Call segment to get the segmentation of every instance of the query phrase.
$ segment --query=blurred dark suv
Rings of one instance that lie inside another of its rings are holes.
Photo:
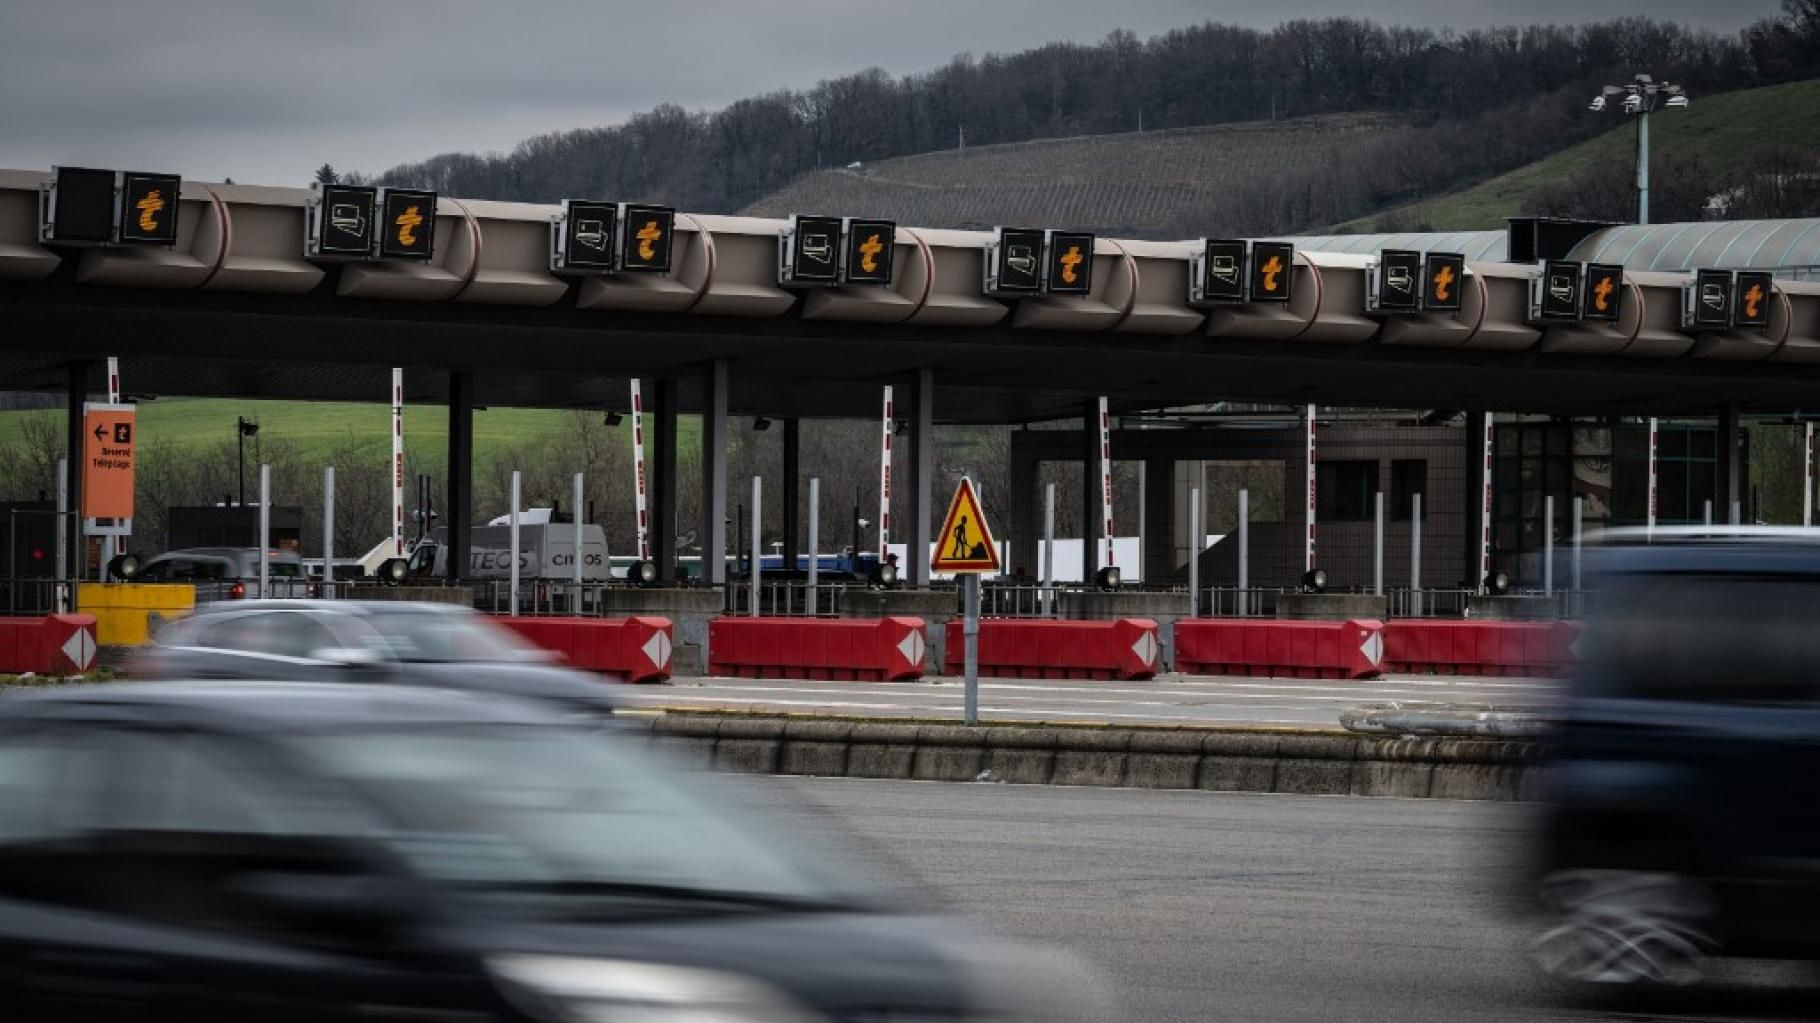
[[[1810,789],[1820,774],[1820,533],[1781,528],[1657,529],[1651,538],[1623,532],[1588,553],[1597,609],[1581,642],[1583,664],[1548,757],[1536,879],[1549,918],[1532,950],[1544,970],[1565,980],[1593,985],[1677,986],[1702,980],[1713,957],[1820,959],[1820,803]]]

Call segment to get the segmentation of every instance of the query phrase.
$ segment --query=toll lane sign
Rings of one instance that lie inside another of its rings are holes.
[[[1049,259],[1046,287],[1048,294],[1083,296],[1090,293],[1094,238],[1092,234],[1055,231],[1049,234]]]
[[[427,260],[433,255],[433,238],[437,199],[436,193],[422,190],[384,189],[382,199],[380,253],[381,258]]]
[[[944,520],[931,564],[934,571],[946,573],[996,572],[1000,570],[1000,557],[975,490],[969,478],[963,477],[957,487]]]
[[[93,519],[129,519],[133,517],[136,437],[136,414],[134,406],[90,403],[85,405],[81,494],[82,517]]]
[[[1616,322],[1621,316],[1624,293],[1623,266],[1611,264],[1587,264],[1584,281],[1583,300],[1584,304],[1583,315],[1586,320],[1609,322]]]
[[[1246,272],[1249,245],[1242,239],[1203,239],[1198,268],[1191,282],[1190,302],[1196,304],[1241,303],[1245,300]]]
[[[1771,304],[1773,293],[1773,275],[1767,272],[1753,271],[1741,271],[1736,274],[1733,319],[1736,326],[1741,328],[1763,330],[1769,328]]]
[[[1687,306],[1684,312],[1684,326],[1709,329],[1724,329],[1732,326],[1734,278],[1730,270],[1701,269],[1696,272],[1695,278],[1687,294]]]
[[[119,238],[122,243],[174,245],[177,238],[177,215],[182,178],[176,175],[127,172],[122,179]]]
[[[1425,285],[1422,304],[1426,311],[1434,313],[1456,313],[1463,307],[1461,293],[1465,278],[1464,255],[1456,253],[1431,252],[1426,254],[1424,261],[1424,279]]]
[[[1387,249],[1380,252],[1370,285],[1375,296],[1375,311],[1396,312],[1415,311],[1421,303],[1424,271],[1422,253],[1417,251]]]
[[[1538,320],[1578,320],[1581,314],[1580,301],[1583,268],[1579,262],[1550,260],[1544,263],[1542,271],[1532,284],[1532,317]]]
[[[1251,244],[1249,295],[1251,302],[1266,302],[1285,303],[1290,301],[1294,251],[1294,246],[1288,243],[1261,241]]]
[[[850,284],[890,285],[892,278],[896,225],[893,221],[853,219],[848,224],[844,281]]]
[[[672,207],[637,204],[627,204],[620,208],[621,238],[619,268],[625,271],[667,273],[670,268],[675,211]]]

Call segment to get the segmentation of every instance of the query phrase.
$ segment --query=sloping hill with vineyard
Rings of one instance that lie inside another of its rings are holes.
[[[978,229],[1000,223],[1064,226],[1129,237],[1167,238],[1292,217],[1310,184],[1309,170],[1330,170],[1353,161],[1367,142],[1380,142],[1409,130],[1389,115],[1364,114],[1038,141],[938,152],[807,174],[742,211],[751,215],[786,216],[791,213],[880,216],[913,225]]]

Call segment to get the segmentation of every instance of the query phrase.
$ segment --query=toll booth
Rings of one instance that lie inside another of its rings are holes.
[[[192,507],[174,507],[170,508],[165,550],[175,550],[202,547],[224,547],[245,548],[258,546],[259,508],[255,505],[217,505]],[[274,506],[270,509],[270,544],[275,550],[301,552],[303,512],[301,506]]]

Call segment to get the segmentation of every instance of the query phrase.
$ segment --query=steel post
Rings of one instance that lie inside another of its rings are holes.
[[[805,612],[812,617],[817,614],[817,590],[819,571],[819,535],[820,479],[813,476],[809,481],[808,514],[808,562]]]
[[[258,542],[259,571],[258,575],[260,599],[271,598],[270,581],[270,517],[271,503],[270,480],[270,465],[261,463],[259,478]]]
[[[521,543],[520,533],[521,471],[516,469],[511,473],[509,498],[510,504],[508,517],[509,525],[509,593],[508,607],[510,615],[516,617],[519,611],[520,557]]]
[[[1201,524],[1202,512],[1202,501],[1201,490],[1197,487],[1190,490],[1189,527],[1190,537],[1188,563],[1189,618],[1198,617],[1199,607],[1199,563],[1202,550],[1204,532]]]

